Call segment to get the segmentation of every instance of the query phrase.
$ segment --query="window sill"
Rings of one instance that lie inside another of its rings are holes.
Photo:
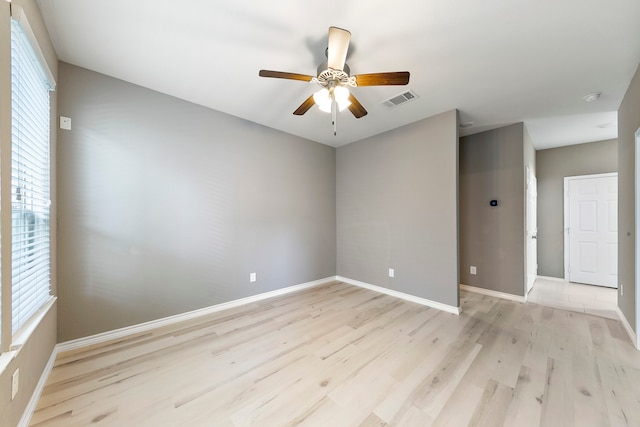
[[[9,351],[4,353],[0,354],[0,376],[3,376],[2,375],[12,360],[16,357],[17,353],[17,351]]]
[[[23,327],[14,334],[10,350],[4,353],[0,354],[0,376],[3,373],[12,360],[16,358],[22,347],[29,339],[38,326],[54,304],[57,298],[53,295],[32,317]]]

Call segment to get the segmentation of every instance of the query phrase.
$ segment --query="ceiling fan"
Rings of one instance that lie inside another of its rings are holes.
[[[336,123],[337,111],[343,111],[346,107],[357,119],[367,115],[367,111],[349,90],[348,87],[367,86],[406,85],[409,81],[410,75],[409,71],[365,74],[350,76],[350,67],[345,63],[351,36],[350,31],[331,26],[328,34],[327,61],[323,62],[318,68],[316,76],[285,72],[266,70],[259,70],[259,76],[264,77],[288,79],[316,83],[322,88],[305,100],[292,114],[297,115],[303,115],[315,104],[324,112],[332,113],[332,122],[334,129],[334,135],[336,135]]]

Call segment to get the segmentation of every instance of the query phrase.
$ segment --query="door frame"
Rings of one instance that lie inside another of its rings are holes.
[[[615,172],[610,173],[604,173],[564,177],[564,184],[563,193],[564,197],[563,214],[564,219],[563,224],[564,255],[564,280],[569,281],[570,248],[569,235],[569,224],[570,220],[569,215],[569,183],[574,180],[596,178],[617,177],[619,173]]]
[[[640,351],[640,295],[638,283],[638,277],[640,277],[640,266],[638,265],[640,260],[640,237],[639,239],[640,214],[640,131],[639,127],[634,134],[635,138],[634,146],[635,156],[634,196],[635,200],[635,231],[634,235],[635,241],[635,255],[636,259],[635,266],[635,275],[634,280],[635,292],[636,299],[635,306],[635,317],[636,321],[635,338],[635,346]],[[620,308],[620,303],[618,303],[618,313],[623,321],[623,325],[628,325],[629,323]],[[618,289],[618,298],[620,301],[621,295],[622,289]],[[633,337],[633,330],[627,329],[628,333]]]
[[[525,175],[525,185],[526,189],[525,194],[525,284],[524,288],[525,299],[527,298],[529,293],[533,288],[538,270],[537,247],[537,233],[538,229],[537,224],[537,178],[534,170],[529,166],[527,165]],[[535,276],[530,288],[529,286],[529,278],[530,274],[529,267],[530,254],[529,247],[529,239],[533,238],[529,234],[529,225],[530,220],[529,211],[530,208],[529,203],[529,194],[530,190],[529,179],[530,175],[536,183],[536,191],[534,213],[536,217],[535,237],[536,241],[536,251],[534,251],[536,268],[535,269]]]

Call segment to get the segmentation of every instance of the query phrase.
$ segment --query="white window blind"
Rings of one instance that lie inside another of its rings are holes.
[[[14,334],[50,297],[50,229],[49,225],[50,207],[50,86],[45,73],[27,37],[17,21],[11,20],[12,139],[12,169],[11,173],[12,207],[12,330]]]

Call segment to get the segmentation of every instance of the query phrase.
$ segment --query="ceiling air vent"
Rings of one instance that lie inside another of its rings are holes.
[[[390,108],[394,108],[400,105],[408,102],[418,98],[417,94],[413,91],[409,90],[386,100],[381,103]]]

